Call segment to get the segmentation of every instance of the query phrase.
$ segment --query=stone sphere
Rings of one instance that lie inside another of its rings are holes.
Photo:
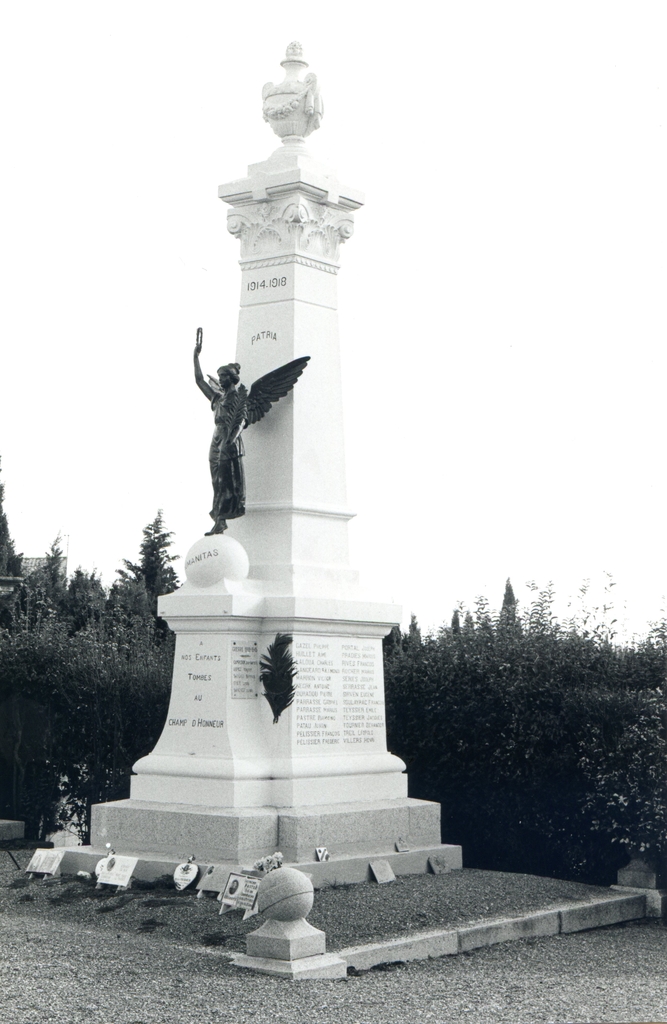
[[[239,581],[247,577],[249,570],[249,561],[247,553],[239,542],[223,534],[202,537],[192,545],[185,558],[185,571],[188,581],[196,587],[205,588],[225,580]]]
[[[312,882],[303,872],[293,868],[279,868],[270,872],[260,883],[258,894],[258,908],[267,918],[282,921],[293,921],[305,918],[312,908],[314,899],[314,892]]]

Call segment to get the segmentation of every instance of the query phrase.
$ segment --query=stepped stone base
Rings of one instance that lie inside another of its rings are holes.
[[[185,859],[193,853],[198,861],[248,863],[279,850],[288,863],[313,862],[317,847],[326,847],[333,857],[373,856],[393,853],[399,838],[410,848],[440,847],[440,804],[409,798],[366,803],[341,803],[324,806],[290,807],[224,808],[162,803],[131,799],[96,805],[92,813],[91,846],[102,851],[109,842],[117,853],[153,853]]]
[[[233,959],[234,966],[251,969],[258,972],[276,976],[285,977],[295,980],[330,979],[345,977],[347,973],[347,962],[335,954],[326,954],[304,957],[297,960],[281,960],[273,958],[251,956],[244,954],[237,954]]]
[[[368,855],[334,856],[330,860],[321,862],[313,860],[294,862],[285,862],[284,866],[295,867],[309,875],[316,889],[329,885],[372,881]],[[434,846],[414,848],[402,853],[387,852],[382,856],[390,865],[395,875],[424,874],[430,872],[429,858],[438,858],[442,870],[458,870],[462,869],[462,851],[460,846],[439,844]],[[178,864],[184,861],[184,855],[168,855],[159,852],[139,851],[125,846],[121,852],[125,855],[138,857],[138,862],[133,875],[138,879],[151,881],[166,875],[172,875]],[[66,849],[61,866],[62,873],[71,874],[84,869],[92,873],[98,860],[108,852],[104,846],[83,846]],[[254,861],[226,861],[216,857],[209,860],[198,858],[197,862],[202,876],[213,863],[219,870],[218,875],[244,867],[251,867]]]

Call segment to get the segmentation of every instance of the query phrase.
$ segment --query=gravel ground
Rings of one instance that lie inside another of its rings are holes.
[[[328,949],[333,950],[434,927],[455,927],[462,923],[613,896],[609,889],[527,875],[481,871],[472,869],[437,875],[402,876],[386,886],[375,883],[335,886],[317,891],[309,922],[326,932]],[[25,920],[46,918],[91,927],[102,941],[107,935],[153,933],[155,942],[224,948],[227,952],[245,951],[245,935],[264,922],[260,914],[243,923],[238,913],[219,916],[219,905],[211,895],[198,900],[193,892],[177,893],[173,887],[150,891],[135,888],[118,896],[111,889],[96,890],[93,882],[83,882],[75,877],[31,881],[17,871],[6,854],[0,854],[0,913],[8,912]],[[22,866],[29,862],[30,850],[13,853]]]
[[[95,897],[79,882],[32,883],[13,888],[19,872],[9,872],[0,854],[0,1024],[206,1024],[286,1021],[290,1024],[405,1024],[409,1022],[492,1024],[667,1022],[667,929],[657,922],[645,922],[552,938],[505,943],[466,954],[376,969],[335,981],[293,982],[246,973],[230,965],[227,952],[241,938],[238,914],[218,917],[214,900],[143,892],[127,897]],[[367,931],[372,920],[384,935],[394,907],[394,935],[406,927],[430,927],[436,916],[443,924],[535,908],[539,892],[542,907],[567,898],[587,898],[601,891],[580,885],[575,897],[570,883],[497,873],[464,871],[440,876],[421,876],[384,886],[340,887],[316,893],[316,908],[308,919],[318,924],[318,913],[332,924],[333,916],[358,922],[355,928],[340,926],[339,935],[359,942],[361,918]],[[234,934],[206,946],[204,937],[229,926]],[[89,895],[74,898],[65,894],[84,891]],[[120,910],[99,912],[116,903]],[[257,927],[257,916],[243,928]]]

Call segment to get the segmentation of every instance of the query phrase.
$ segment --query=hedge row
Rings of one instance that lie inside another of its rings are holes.
[[[614,645],[606,629],[559,623],[552,614],[552,593],[546,590],[522,616],[511,601],[493,617],[482,599],[473,614],[423,639],[414,623],[407,635],[395,631],[386,643],[386,689],[389,748],[408,762],[410,795],[442,803],[443,841],[462,844],[465,865],[570,878],[610,885],[631,852],[663,859],[667,848],[666,791],[667,746],[664,690],[667,644],[667,624],[656,625],[645,639],[625,646]]]

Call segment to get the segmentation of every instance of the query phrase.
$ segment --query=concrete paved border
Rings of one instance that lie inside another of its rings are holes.
[[[453,929],[429,930],[371,944],[345,948],[336,952],[349,966],[359,970],[365,970],[382,963],[407,961],[451,955],[494,944],[521,938],[544,937],[597,928],[646,917],[646,899],[644,895],[613,896],[583,903],[562,904],[547,911],[532,912],[521,916],[496,918]]]

